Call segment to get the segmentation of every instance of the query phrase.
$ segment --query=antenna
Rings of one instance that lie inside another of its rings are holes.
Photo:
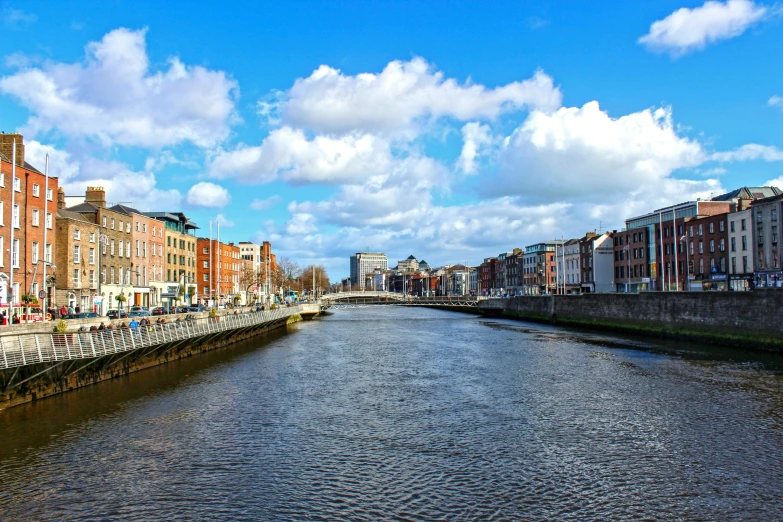
[[[602,221],[599,221],[599,224],[598,233],[602,233],[603,225],[602,226]]]

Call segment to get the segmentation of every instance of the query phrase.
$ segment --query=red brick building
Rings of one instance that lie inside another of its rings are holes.
[[[243,264],[240,253],[240,248],[232,243],[225,244],[214,239],[204,238],[197,238],[197,256],[196,265],[199,296],[202,303],[207,303],[211,295],[218,304],[233,304],[235,296],[240,296],[239,280]]]
[[[19,304],[21,296],[31,292],[36,295],[45,287],[49,295],[52,288],[44,283],[42,261],[54,262],[56,248],[54,220],[57,210],[57,203],[54,197],[58,189],[58,179],[53,177],[46,178],[42,172],[25,161],[25,148],[22,134],[4,134],[0,135],[0,306],[8,306],[9,299]],[[13,166],[12,162],[14,141],[16,145],[16,179],[12,179]],[[55,269],[49,267],[46,277],[54,275]],[[13,244],[10,236],[13,226]]]
[[[646,227],[621,231],[613,233],[614,249],[614,268],[616,288],[616,292],[626,292],[635,293],[648,290],[651,282],[649,271],[649,262],[650,253],[647,247],[649,242],[648,231]]]

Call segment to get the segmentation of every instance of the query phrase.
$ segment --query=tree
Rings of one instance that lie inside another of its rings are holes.
[[[246,301],[249,305],[251,302],[250,295],[251,287],[255,285],[258,289],[263,286],[263,280],[260,276],[261,270],[255,270],[251,264],[243,263],[239,278],[240,289],[244,289],[246,296]]]
[[[127,298],[122,294],[118,294],[115,298],[118,303],[118,306],[121,311],[122,309],[122,303],[126,302],[127,300]]]
[[[285,289],[292,289],[296,280],[298,279],[301,273],[301,269],[298,264],[289,258],[283,257],[278,260],[277,265],[278,270],[276,276],[275,275],[276,282],[279,281],[279,285],[283,291],[283,295],[285,298]]]
[[[311,265],[303,269],[300,279],[300,284],[302,289],[313,293],[313,273],[315,273],[315,292],[320,295],[328,291],[330,284],[327,272],[323,265]]]

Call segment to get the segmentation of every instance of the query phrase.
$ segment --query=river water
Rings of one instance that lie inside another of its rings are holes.
[[[780,358],[690,345],[666,344],[420,308],[368,307],[344,310],[232,348],[160,367],[54,398],[0,412],[0,520],[178,520],[403,519],[407,520],[544,519],[780,519],[783,515],[783,368]]]

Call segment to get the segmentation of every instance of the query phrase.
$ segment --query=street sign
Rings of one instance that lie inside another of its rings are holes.
[[[46,296],[46,292],[44,290],[40,290],[38,296],[40,299],[44,299]]]
[[[174,298],[178,295],[175,293],[161,293],[160,296],[162,298]]]

